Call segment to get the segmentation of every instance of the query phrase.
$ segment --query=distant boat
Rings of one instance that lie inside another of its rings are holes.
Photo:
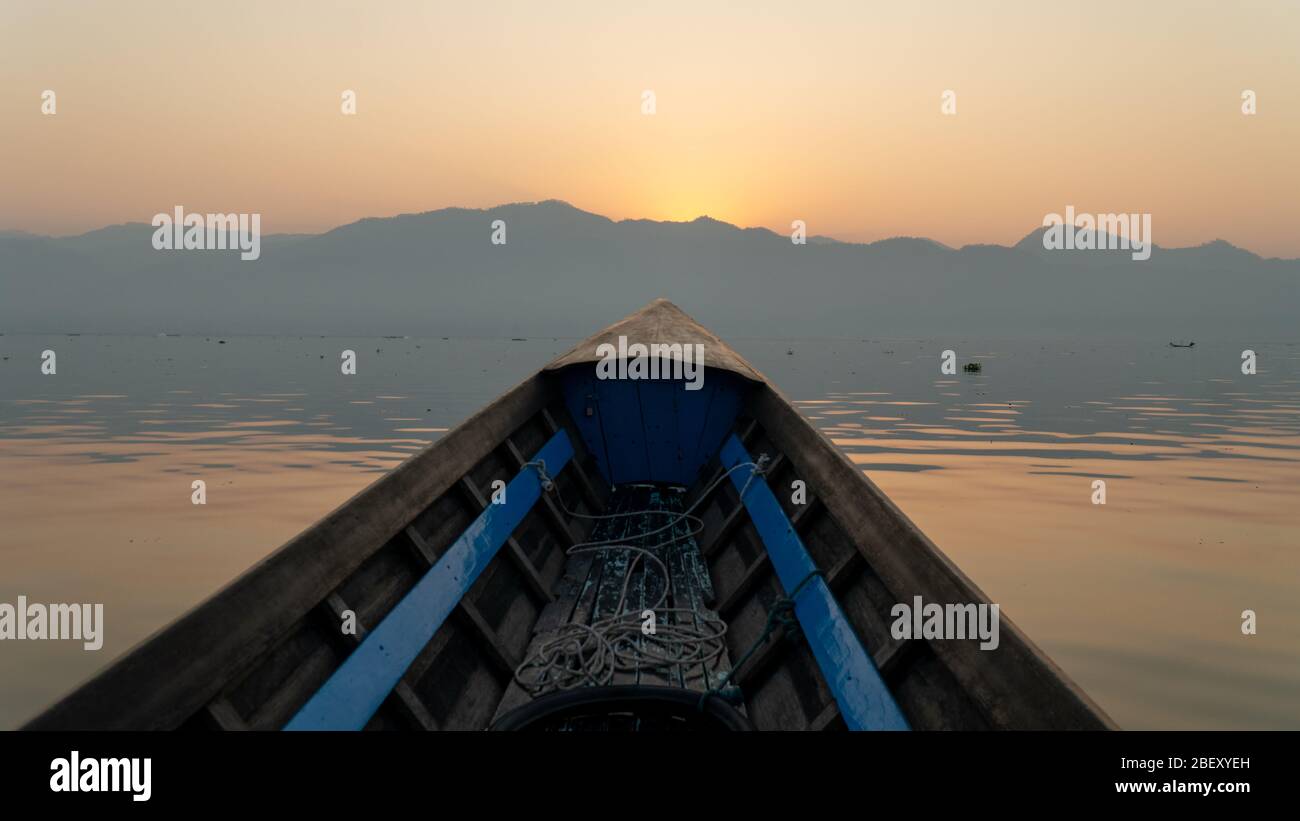
[[[668,301],[659,300],[582,342],[399,466],[28,724],[28,729],[581,729],[1109,729],[1114,724],[1001,612],[996,644],[930,637],[929,608],[990,608],[989,600],[892,502],[761,374],[731,348]],[[656,379],[606,379],[597,351],[620,340],[707,350],[702,382],[667,373]],[[900,636],[885,617],[901,604],[915,608],[916,631]],[[646,629],[647,612],[657,614],[658,632]]]
[[[1169,343],[1170,347],[1179,348],[1187,348],[1194,347],[1196,343],[1193,341],[1185,342],[1176,342],[1172,341]]]

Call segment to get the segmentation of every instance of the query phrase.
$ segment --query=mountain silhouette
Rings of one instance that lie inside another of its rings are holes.
[[[1265,259],[1219,240],[1191,248],[1154,248],[1150,261],[1132,261],[1129,251],[1046,251],[1039,228],[1014,245],[968,245],[955,249],[929,239],[903,237],[856,244],[811,235],[803,246],[764,228],[742,228],[704,216],[687,222],[613,220],[554,200],[477,209],[457,208],[360,220],[317,235],[264,235],[260,259],[243,263],[235,251],[155,251],[150,224],[130,223],[61,238],[0,231],[0,332],[233,333],[470,336],[582,336],[660,295],[671,299],[721,334],[758,336],[913,337],[941,335],[1137,334],[1173,338],[1217,335],[1293,336],[1300,307],[1300,260]],[[506,245],[491,243],[493,221],[506,224]]]

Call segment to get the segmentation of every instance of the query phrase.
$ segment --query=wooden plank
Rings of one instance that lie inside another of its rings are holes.
[[[341,623],[345,617],[345,612],[351,609],[342,598],[338,592],[334,592],[327,596],[323,603],[335,623]],[[340,630],[340,635],[359,643],[359,637],[352,634],[344,633]],[[363,632],[364,628],[358,617],[357,623],[358,633]]]
[[[538,472],[523,468],[507,486],[507,503],[489,506],[359,646],[286,726],[286,730],[334,729],[359,729],[365,725],[495,554],[543,494]],[[538,454],[557,475],[573,455],[566,432],[557,433]]]
[[[767,576],[771,569],[770,560],[765,552],[755,559],[745,571],[736,587],[718,607],[718,611],[724,618],[730,616],[741,602],[745,599],[759,581]]]
[[[606,568],[614,558],[610,553],[621,553],[626,556],[626,551],[599,550],[587,553],[591,556],[589,573],[582,585],[576,592],[575,602],[569,621],[571,623],[589,624],[594,618],[598,595],[605,576]],[[630,526],[628,516],[614,519],[601,520],[593,531],[591,541],[621,540],[627,533]],[[623,510],[613,510],[613,514]]]
[[[915,637],[907,639],[896,640],[877,651],[873,658],[882,675],[888,680],[896,678],[907,659],[925,645],[924,641]]]
[[[734,508],[729,512],[716,532],[702,550],[705,559],[711,559],[733,534],[736,527],[747,518],[747,513],[743,504],[737,502]]]
[[[422,730],[431,731],[440,729],[437,721],[407,681],[401,680],[395,687],[393,692],[398,704],[406,715]]]
[[[501,640],[499,636],[486,621],[478,609],[468,600],[462,599],[457,606],[462,621],[468,624],[487,649],[489,658],[506,676],[513,676],[520,662]]]
[[[696,551],[694,540],[689,539],[668,546],[666,559],[672,584],[672,605],[676,608],[683,608],[692,611],[689,617],[678,616],[677,622],[699,628],[701,611],[705,609],[704,598],[699,577],[696,572],[697,565],[688,554]],[[708,690],[715,682],[710,670],[703,663],[679,670],[680,678],[679,686],[702,691]]]
[[[638,612],[642,612],[656,604],[660,592],[671,588],[671,579],[663,577],[657,566],[652,568],[648,562],[643,561],[639,569],[633,588],[633,601]],[[637,671],[626,681],[615,681],[621,683],[657,686],[668,686],[672,683],[665,671],[658,667],[645,665],[638,663]],[[643,636],[637,639],[643,648],[648,640]],[[656,555],[662,562],[663,550],[655,550]]]
[[[822,508],[822,504],[817,496],[813,496],[790,517],[791,523],[795,526],[796,530],[802,531],[816,514],[820,512]]]
[[[251,728],[258,730],[274,730],[282,728],[300,707],[309,694],[318,688],[320,682],[326,679],[337,666],[337,649],[329,644],[322,643],[314,648],[280,683],[265,699],[261,701],[247,718]]]
[[[591,604],[591,622],[614,615],[615,609],[619,604],[632,560],[632,552],[625,549],[610,549],[602,552],[604,566]],[[639,539],[627,539],[629,533],[634,535],[643,531],[643,523],[633,516],[623,516],[617,519],[603,521],[609,534],[594,538],[605,540],[613,538],[620,542],[639,543]],[[631,504],[623,505],[621,512],[632,512],[644,506],[636,500],[642,500],[648,495],[639,489]],[[612,531],[617,531],[618,535],[614,536]]]
[[[678,524],[682,532],[681,537],[684,548],[684,557],[687,568],[698,579],[698,588],[701,598],[701,605],[704,606],[713,601],[715,597],[715,592],[711,576],[698,544],[689,533],[690,527],[688,520]],[[684,509],[680,504],[677,509]]]
[[[833,592],[838,594],[850,579],[852,575],[865,569],[866,565],[860,554],[850,551],[841,556],[836,563],[826,575],[826,584]]]
[[[418,554],[428,566],[436,565],[438,558],[431,547],[424,538],[413,526],[409,526],[405,529],[405,533]]]
[[[809,722],[807,730],[818,732],[826,730],[835,720],[840,717],[838,706],[833,700],[822,709],[822,711]]]
[[[636,581],[640,579],[643,587],[645,578],[645,561],[628,550],[613,549],[604,554],[604,563],[596,596],[592,606],[591,621],[616,615],[621,602],[625,611],[640,612]],[[651,516],[638,517],[627,516],[619,519],[602,522],[607,526],[601,529],[612,535],[599,538],[611,538],[614,530],[619,531],[618,539],[634,546],[645,547],[645,539],[625,538],[629,533],[634,535],[648,529],[647,519],[658,518]],[[636,489],[632,495],[632,504],[620,503],[619,512],[630,512],[647,506],[642,502],[649,495],[642,489]],[[632,684],[637,681],[639,671],[615,673],[611,683],[618,685]],[[625,586],[627,599],[622,602]]]
[[[758,556],[745,571],[736,587],[718,607],[718,612],[725,617],[731,614],[758,581],[765,577],[770,570],[770,559],[766,551]],[[791,522],[797,533],[802,533],[807,524],[814,518],[814,514],[819,506],[815,497],[793,515]],[[836,590],[836,584],[828,578],[828,584],[832,590]]]
[[[534,628],[534,634],[551,630],[570,620],[579,594],[590,575],[594,557],[594,553],[582,553],[571,556],[567,561],[562,576],[556,583],[556,599],[544,608]]]
[[[228,699],[224,697],[220,697],[207,704],[205,709],[210,720],[221,730],[229,731],[250,730],[249,725],[237,711]]]

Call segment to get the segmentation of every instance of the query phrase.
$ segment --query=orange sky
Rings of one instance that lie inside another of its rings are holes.
[[[0,227],[68,234],[173,209],[261,212],[266,232],[321,230],[365,216],[553,198],[616,218],[688,219],[701,215],[788,232],[791,220],[805,219],[810,232],[854,240],[921,234],[948,243],[1013,242],[1070,203],[1080,212],[1151,212],[1156,243],[1176,247],[1221,238],[1266,255],[1300,256],[1294,204],[1300,185],[1300,4],[1292,2],[749,3],[659,2],[651,9],[613,11],[610,3],[294,3],[271,0],[220,4],[7,2],[0,9]],[[339,113],[344,88],[358,92],[358,115]],[[1240,113],[1242,89],[1258,93],[1258,115]],[[939,113],[944,89],[957,93],[957,116]],[[40,114],[44,89],[56,91],[58,114]],[[640,112],[644,89],[657,93],[657,114]]]

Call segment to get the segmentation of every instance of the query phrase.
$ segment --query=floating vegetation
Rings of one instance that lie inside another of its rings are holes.
[[[982,372],[982,363],[972,362],[964,364],[963,369],[965,372],[976,373]]]

